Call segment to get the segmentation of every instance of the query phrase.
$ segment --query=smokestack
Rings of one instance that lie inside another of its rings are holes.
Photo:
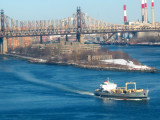
[[[124,24],[128,23],[127,22],[127,14],[126,9],[126,5],[124,5]]]
[[[145,21],[144,19],[145,23],[148,23],[148,16],[147,12],[148,14],[147,9],[147,0],[145,0],[145,18],[144,16]]]
[[[142,24],[144,21],[145,9],[144,10],[145,7],[144,2],[146,1],[142,0]]]
[[[156,23],[155,22],[154,9],[154,0],[152,0],[152,24]]]

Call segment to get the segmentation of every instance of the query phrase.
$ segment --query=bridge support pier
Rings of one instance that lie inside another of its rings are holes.
[[[131,33],[132,35],[132,39],[136,39],[137,37],[137,32],[133,32]]]
[[[40,36],[40,44],[43,44],[43,36]]]
[[[77,34],[76,37],[77,41],[80,42],[81,36],[81,34]]]
[[[80,36],[80,43],[83,44],[84,44],[84,38],[82,34]]]
[[[8,46],[7,41],[8,41],[6,37],[2,37],[4,38],[0,38],[0,54],[6,54],[8,51]]]
[[[82,44],[84,44],[84,38],[82,34],[77,34],[77,41],[81,43]]]
[[[66,35],[66,40],[68,43],[68,35]]]

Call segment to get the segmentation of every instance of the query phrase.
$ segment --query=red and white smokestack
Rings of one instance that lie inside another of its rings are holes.
[[[147,0],[145,0],[145,5],[144,3],[145,7],[145,15],[144,19],[146,20],[144,20],[146,24],[148,22],[148,18],[147,5]]]
[[[155,22],[154,9],[154,0],[152,0],[152,5],[151,3],[152,7],[152,24],[156,23]]]
[[[145,3],[144,5],[145,1],[143,0],[142,1],[142,24],[144,21],[145,9]]]
[[[127,22],[127,14],[126,9],[126,5],[124,5],[124,24],[128,23]]]

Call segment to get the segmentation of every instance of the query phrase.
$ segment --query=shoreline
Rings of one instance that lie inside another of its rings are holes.
[[[25,56],[12,54],[5,54],[2,56],[7,56],[17,58],[23,60],[25,60],[31,63],[37,64],[41,64],[54,65],[60,65],[71,66],[87,69],[100,70],[113,71],[128,72],[140,72],[153,73],[157,73],[158,71],[158,69],[151,67],[149,68],[151,69],[132,69],[128,68],[116,67],[104,67],[96,65],[87,65],[70,62],[66,63],[68,62],[47,62],[47,60],[35,58]],[[35,61],[30,61],[34,59],[35,59]]]
[[[101,43],[101,45],[110,45],[108,46],[113,45],[117,46],[115,45],[120,46],[118,45],[125,46],[125,45],[132,46],[147,46],[160,47],[160,43],[132,43],[134,44],[130,43]]]
[[[112,71],[127,72],[140,72],[153,73],[157,73],[158,71],[159,70],[155,68],[147,69],[149,70],[138,69],[140,70],[136,69],[138,70],[128,69],[130,68],[126,69],[128,68],[113,67],[105,67],[95,66],[85,65],[74,63],[66,63],[61,62],[57,63],[47,63],[45,64],[52,65],[50,64],[57,65],[62,65],[71,66],[87,69],[97,70],[101,70],[104,71],[102,70],[107,71]]]

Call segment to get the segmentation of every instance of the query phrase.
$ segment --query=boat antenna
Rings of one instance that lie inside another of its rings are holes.
[[[108,76],[107,79],[108,83],[110,79],[109,78]]]
[[[148,87],[148,79],[147,82],[147,90],[149,90]]]

